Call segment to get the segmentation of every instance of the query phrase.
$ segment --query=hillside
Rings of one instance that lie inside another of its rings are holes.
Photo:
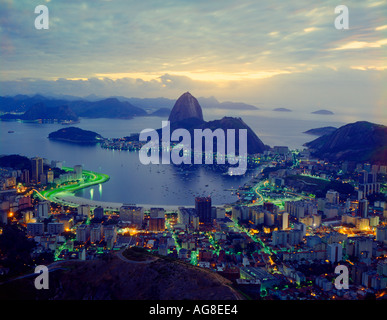
[[[242,129],[247,129],[247,150],[249,154],[263,153],[264,151],[268,149],[255,133],[241,118],[228,117],[224,117],[221,119],[207,122],[201,126],[202,130],[207,128],[213,131],[219,128],[223,129],[225,133],[229,129],[233,129],[237,130]],[[239,150],[239,138],[236,138],[235,143],[236,141],[236,150]]]
[[[38,102],[30,107],[30,108],[21,115],[7,114],[1,116],[1,119],[11,119],[32,120],[36,120],[40,119],[45,120],[56,120],[60,121],[69,120],[74,121],[78,120],[78,117],[71,108],[66,105],[55,107],[47,107],[43,102]]]
[[[312,141],[305,144],[312,152],[312,154],[320,158],[327,159],[333,161],[344,161],[346,160],[362,162],[368,161],[374,163],[387,164],[387,127],[385,126],[364,121],[360,121],[342,126],[330,134],[322,136]]]
[[[0,167],[5,167],[12,168],[18,170],[30,169],[31,167],[31,160],[27,157],[16,154],[12,154],[14,155],[6,155],[0,156]]]
[[[227,285],[229,281],[214,273],[187,264],[176,260],[160,258],[152,262],[128,262],[117,254],[111,254],[103,260],[72,261],[64,262],[56,266],[57,271],[50,272],[50,288],[46,290],[35,290],[32,280],[27,278],[0,285],[0,299],[19,299],[22,295],[24,299],[45,300],[49,299],[56,300],[182,300],[186,299],[193,300],[235,300],[240,295]]]
[[[150,114],[148,115],[150,116],[167,117],[169,116],[171,110],[167,108],[161,108],[159,109],[158,109]]]
[[[80,117],[95,118],[115,118],[128,119],[132,118],[136,116],[144,116],[147,114],[145,110],[134,106],[130,103],[126,101],[120,101],[115,98],[109,98],[107,99],[101,100],[94,102],[80,102],[80,101],[71,103],[74,110]]]

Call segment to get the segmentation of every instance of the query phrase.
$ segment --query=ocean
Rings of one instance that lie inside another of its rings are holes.
[[[87,146],[48,140],[48,134],[64,127],[60,124],[47,124],[12,122],[0,122],[0,154],[18,154],[30,157],[38,156],[51,160],[62,160],[64,166],[73,166],[79,164],[85,169],[108,174],[111,179],[106,183],[79,191],[76,195],[89,199],[113,202],[136,204],[169,205],[194,205],[194,196],[211,196],[213,204],[218,205],[233,202],[238,199],[232,191],[247,182],[254,176],[255,172],[249,172],[243,176],[229,176],[214,172],[202,166],[191,172],[181,172],[173,165],[158,164],[143,165],[139,160],[138,152],[133,152],[103,149],[99,145]],[[337,117],[330,115],[316,115],[306,114],[302,116],[289,112],[278,112],[261,110],[232,112],[224,110],[214,110],[207,109],[203,110],[205,120],[218,119],[226,115],[241,117],[255,132],[266,145],[272,146],[287,146],[292,149],[302,149],[304,143],[317,137],[302,133],[309,129],[327,126],[333,126],[337,127],[346,124]],[[159,117],[142,117],[128,120],[118,119],[81,119],[80,123],[73,125],[83,129],[94,131],[107,138],[124,137],[148,128],[156,129],[161,127],[161,121],[166,119]]]

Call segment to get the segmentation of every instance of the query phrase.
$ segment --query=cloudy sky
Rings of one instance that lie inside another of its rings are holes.
[[[294,109],[326,109],[347,112],[365,112],[387,117],[387,0],[338,1],[321,1],[299,0],[295,1],[187,0],[151,0],[141,1],[119,0],[50,0],[0,0],[0,33],[1,41],[0,64],[0,95],[27,94],[69,94],[79,96],[94,94],[99,96],[158,97],[176,98],[184,92],[189,91],[196,96],[214,96],[221,101],[229,100],[250,103],[263,108],[286,107]],[[35,6],[45,4],[49,10],[49,30],[35,30]],[[334,11],[338,4],[345,4],[349,10],[349,30],[336,30],[334,23],[337,16]]]

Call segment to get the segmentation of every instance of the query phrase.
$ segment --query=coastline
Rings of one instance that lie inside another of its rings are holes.
[[[68,204],[70,206],[88,205],[92,208],[101,207],[107,210],[115,211],[119,211],[121,206],[126,205],[131,205],[144,208],[144,210],[149,210],[152,208],[163,208],[167,211],[177,211],[179,207],[184,207],[181,205],[172,205],[150,204],[137,204],[139,203],[133,204],[125,203],[111,202],[101,201],[88,199],[80,197],[68,193],[60,194],[55,196],[56,200],[64,204]],[[188,208],[194,208],[194,206],[184,206]],[[223,207],[220,204],[219,207]]]
[[[108,175],[87,170],[83,170],[83,174],[87,175],[91,181],[84,183],[79,182],[76,184],[64,186],[62,185],[57,188],[40,192],[37,192],[39,196],[49,201],[74,207],[81,205],[88,205],[92,208],[101,207],[107,210],[115,211],[119,211],[121,206],[126,205],[133,205],[142,207],[146,210],[157,207],[161,207],[168,211],[176,211],[184,205],[171,205],[149,204],[131,204],[115,202],[111,202],[88,199],[80,197],[74,195],[74,192],[95,185],[101,184],[111,179]],[[72,168],[63,167],[64,170],[71,172]],[[193,208],[194,206],[186,206],[183,207]],[[220,207],[223,205],[217,205]]]

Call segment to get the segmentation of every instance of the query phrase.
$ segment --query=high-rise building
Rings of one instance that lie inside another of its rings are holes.
[[[121,206],[120,209],[119,217],[122,222],[131,222],[133,217],[132,211],[135,206],[125,205],[123,206]]]
[[[101,207],[96,207],[93,212],[94,214],[94,218],[99,219],[103,219],[104,215],[104,209]]]
[[[272,236],[272,243],[274,246],[278,245],[282,246],[291,245],[296,245],[302,242],[303,237],[303,233],[301,230],[297,230],[291,229],[293,230],[279,230],[273,231]]]
[[[83,224],[79,226],[76,231],[76,240],[80,242],[86,242],[89,240],[90,234],[90,230],[89,225],[87,225]]]
[[[152,216],[149,220],[149,231],[157,232],[166,230],[165,229],[165,218],[152,218]]]
[[[113,239],[113,243],[116,242],[117,238],[117,226],[115,225],[108,225],[103,228],[104,234],[105,239],[107,239],[111,237]]]
[[[22,211],[23,217],[23,222],[27,224],[28,223],[33,221],[31,221],[33,218],[33,211],[29,210],[24,210]],[[1,217],[0,219],[0,224],[1,222]]]
[[[50,202],[48,201],[43,201],[38,203],[37,212],[37,217],[40,219],[44,219],[49,217],[50,213]]]
[[[313,214],[315,215],[312,215],[313,219],[313,227],[315,228],[320,227],[322,218],[321,215],[317,214]]]
[[[327,245],[327,259],[332,263],[338,262],[342,260],[342,245],[338,243],[332,243]]]
[[[30,182],[30,171],[28,169],[24,169],[26,170],[23,170],[21,177],[22,182],[26,184],[29,184]]]
[[[106,245],[108,249],[112,249],[117,239],[117,229],[116,225],[108,225],[103,228],[104,230],[104,238],[106,242]]]
[[[358,215],[364,218],[367,218],[368,216],[368,200],[366,199],[361,199],[360,201],[359,199],[358,211]]]
[[[35,223],[27,223],[27,234],[32,236],[43,235],[44,233],[44,224],[43,222],[39,223],[37,222]]]
[[[360,237],[355,240],[355,256],[357,256],[359,258],[370,258],[372,257],[373,249],[373,239],[364,237]]]
[[[83,171],[82,165],[76,165],[74,166],[75,178],[78,180],[82,179],[82,175]]]
[[[79,207],[78,205],[77,212],[78,210],[78,215],[83,216],[89,218],[90,218],[91,213],[90,206],[88,205],[80,205]]]
[[[52,222],[54,223],[48,223],[47,226],[47,232],[50,234],[60,234],[64,232],[64,224],[62,223],[58,223]]]
[[[92,243],[96,243],[101,241],[102,240],[103,232],[103,228],[101,224],[95,224],[91,226],[90,231],[90,242]]]
[[[43,173],[43,159],[38,157],[34,157],[31,161],[31,179],[36,182],[40,182],[41,173],[42,175]]]
[[[225,214],[226,212],[224,207],[217,207],[216,210],[216,219],[223,219],[225,218]]]
[[[376,228],[376,241],[381,241],[379,242],[387,241],[387,228],[384,226],[380,226]]]
[[[125,205],[120,208],[120,212],[119,216],[121,221],[128,222],[130,222],[138,227],[141,227],[143,222],[144,216],[144,208],[130,205]]]
[[[289,226],[289,213],[285,212],[282,215],[282,230],[284,230],[288,228]]]
[[[47,178],[46,174],[42,173],[40,176],[39,180],[41,184],[45,185],[46,183],[47,185]]]
[[[199,222],[207,223],[211,223],[212,222],[211,215],[212,211],[211,206],[211,197],[196,197],[195,200],[195,208],[199,218]]]
[[[196,209],[192,208],[180,207],[178,209],[178,223],[184,225],[186,229],[187,228],[189,227],[195,229],[193,230],[198,230],[199,228],[199,218],[197,214]]]
[[[369,171],[364,170],[360,172],[359,183],[359,191],[361,191],[364,197],[365,196],[380,192],[380,183],[377,182],[377,173],[374,171],[371,172]]]
[[[165,216],[165,209],[163,208],[150,208],[150,218],[164,218]]]
[[[339,204],[339,193],[337,191],[333,190],[328,190],[326,194],[326,199],[328,203],[335,204]]]
[[[54,172],[52,170],[48,170],[50,171],[47,171],[47,177],[46,179],[48,184],[53,183],[54,179]]]

